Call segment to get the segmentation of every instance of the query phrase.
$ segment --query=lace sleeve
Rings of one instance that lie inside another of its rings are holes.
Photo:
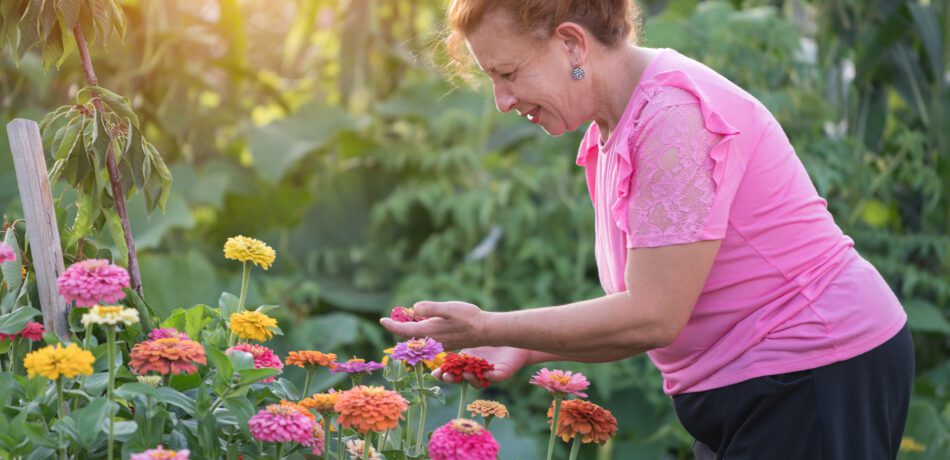
[[[700,241],[705,222],[716,195],[716,187],[713,177],[714,162],[708,153],[723,137],[706,129],[699,102],[666,106],[650,116],[638,137],[637,145],[629,146],[636,159],[635,172],[630,185],[630,198],[627,211],[629,230],[627,248],[652,247]]]

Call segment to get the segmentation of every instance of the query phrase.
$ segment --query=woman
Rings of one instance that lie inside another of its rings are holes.
[[[495,313],[464,302],[418,302],[417,313],[432,318],[414,324],[380,320],[388,330],[405,337],[433,337],[451,348],[469,347],[465,352],[484,357],[497,365],[492,380],[507,379],[523,366],[552,360],[611,361],[646,352],[664,376],[664,391],[672,396],[678,418],[697,440],[693,447],[699,458],[895,458],[903,432],[914,374],[913,349],[902,305],[875,269],[854,250],[853,241],[838,228],[777,121],[759,101],[709,68],[670,49],[645,49],[627,41],[637,22],[626,0],[520,0],[455,0],[448,11],[452,44],[464,43],[480,69],[491,79],[498,110],[519,113],[554,137],[590,122],[576,161],[584,168],[595,213],[597,263],[605,296],[561,306]],[[436,378],[455,379],[436,370]]]

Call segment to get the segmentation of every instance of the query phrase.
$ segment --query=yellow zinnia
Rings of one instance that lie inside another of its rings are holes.
[[[224,248],[225,258],[233,260],[237,260],[243,262],[252,262],[257,265],[266,270],[270,268],[276,257],[276,253],[270,246],[259,240],[242,236],[230,237],[226,242]]]
[[[277,327],[277,320],[257,311],[246,311],[232,314],[230,320],[230,327],[232,332],[242,339],[248,339],[262,342],[271,338],[274,334],[272,328]]]
[[[62,376],[71,378],[81,374],[90,376],[93,372],[92,364],[95,360],[93,354],[80,348],[74,342],[65,348],[60,344],[45,347],[27,354],[24,360],[24,365],[31,379],[38,375],[54,380]]]
[[[424,360],[423,362],[426,367],[430,370],[434,370],[437,368],[441,367],[447,355],[447,352],[442,352],[438,354],[433,360]]]

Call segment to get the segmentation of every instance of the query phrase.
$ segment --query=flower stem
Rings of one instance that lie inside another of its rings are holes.
[[[409,406],[406,411],[407,415],[405,428],[403,430],[403,437],[406,441],[406,445],[411,446],[413,443],[413,431],[411,427],[413,426],[413,416],[414,408],[413,406]]]
[[[466,405],[466,396],[468,384],[463,382],[461,385],[460,394],[460,403],[457,416],[456,418],[461,418],[463,414],[464,409]]]
[[[209,413],[213,414],[215,409],[219,406],[230,393],[233,389],[229,387],[223,392],[211,407],[210,406]]]
[[[324,438],[323,436],[324,444],[324,452],[323,453],[328,460],[330,457],[330,446],[332,445],[332,441],[330,427],[330,420],[328,414],[322,413],[321,412],[324,431]]]
[[[303,398],[311,397],[311,387],[315,371],[315,368],[311,367],[308,367],[307,373],[305,381]]]
[[[494,416],[490,415],[484,417],[484,426],[485,430],[489,430],[489,426]]]
[[[570,453],[569,460],[576,460],[580,450],[581,444],[580,438],[578,435],[574,435],[572,442],[572,445]]]
[[[275,459],[280,460],[283,458],[283,444],[282,442],[278,442],[275,446]]]
[[[382,441],[379,449],[377,449],[381,452],[385,450],[386,444],[387,443],[389,434],[390,434],[391,430],[386,430],[382,438]]]
[[[373,432],[370,431],[365,434],[364,439],[362,457],[363,460],[369,460],[369,453],[372,446],[372,436]]]
[[[115,374],[115,358],[116,354],[115,345],[115,330],[114,326],[107,326],[106,329],[108,345],[107,344],[108,374],[107,397],[110,405],[108,413],[109,417],[108,448],[108,459],[111,460],[114,458],[114,417],[112,410]]]
[[[16,349],[18,345],[19,341],[19,337],[16,337],[11,340],[11,344],[9,352],[9,356],[10,360],[9,369],[10,373],[14,375],[16,374],[16,364],[17,360],[16,355]]]
[[[427,403],[426,402],[426,396],[424,392],[424,383],[422,369],[422,364],[417,363],[414,367],[418,385],[419,385],[420,409],[421,409],[418,432],[416,451],[417,455],[421,453],[425,432],[425,424]]]
[[[242,283],[241,290],[237,312],[240,312],[244,311],[245,304],[246,300],[246,296],[248,287],[250,274],[250,263],[245,260],[243,268]]]
[[[63,389],[62,377],[56,379],[57,396],[59,409],[59,418],[62,423],[64,421],[66,414],[66,408]],[[61,460],[65,460],[67,457],[66,447],[62,447],[65,442],[65,431],[60,429],[59,433],[60,455]]]
[[[554,402],[554,409],[550,435],[546,459],[551,460],[553,455],[554,443],[556,437],[556,433],[558,425],[559,414],[561,405],[561,397],[555,395]]]
[[[338,454],[340,459],[343,459],[344,455],[343,431],[343,426],[339,422],[339,416],[337,420],[338,446]]]

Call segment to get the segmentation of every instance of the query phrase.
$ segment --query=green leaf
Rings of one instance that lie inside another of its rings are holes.
[[[177,390],[167,387],[158,387],[159,401],[174,405],[184,410],[192,416],[195,416],[196,410],[195,402]]]
[[[228,355],[232,365],[232,368],[236,371],[254,369],[254,360],[252,354],[239,350],[232,350]]]
[[[68,29],[72,29],[78,20],[82,3],[82,0],[57,0],[56,5],[58,12],[61,14],[65,24]]]
[[[190,337],[196,340],[200,339],[201,333],[205,326],[211,323],[213,319],[205,316],[205,310],[208,306],[202,304],[191,307],[185,312],[185,328],[184,332]]]
[[[124,384],[115,390],[115,395],[124,399],[131,400],[138,396],[149,396],[158,399],[159,395],[158,391],[156,388],[146,384],[135,382],[130,382]]]
[[[16,260],[10,261],[0,264],[0,271],[4,280],[11,291],[18,291],[22,283],[22,265],[21,261],[23,260],[22,251],[19,246],[15,233],[14,228],[10,227],[4,234],[3,242],[12,248],[16,256]]]
[[[237,419],[237,423],[246,438],[251,439],[251,435],[248,426],[248,419],[255,414],[255,408],[247,398],[231,398],[224,400],[224,405],[231,414]]]
[[[219,306],[222,316],[225,320],[229,320],[231,315],[238,310],[239,298],[227,292],[222,292],[222,293],[219,299]]]
[[[904,303],[908,318],[908,324],[912,330],[921,332],[942,333],[940,334],[950,335],[950,324],[941,311],[934,305],[926,301],[919,299],[907,299]]]
[[[240,376],[239,385],[248,385],[270,377],[278,376],[282,372],[278,369],[272,368],[260,368],[258,369],[242,369],[237,371]]]
[[[182,392],[194,389],[202,385],[203,381],[198,373],[194,373],[190,374],[185,374],[173,375],[170,380],[170,387]]]
[[[228,356],[216,347],[208,345],[207,343],[203,343],[206,355],[211,365],[217,370],[220,375],[225,376],[226,379],[230,379],[234,372],[234,369]]]
[[[109,411],[111,402],[104,398],[96,398],[87,405],[69,417],[75,418],[80,443],[87,448],[92,445],[98,435],[105,426],[104,421]]]
[[[20,332],[28,322],[36,316],[40,314],[40,312],[34,308],[27,306],[21,306],[21,307],[7,314],[0,315],[0,333],[9,334]]]
[[[46,429],[44,425],[33,422],[27,422],[23,428],[27,438],[32,442],[37,445],[54,449],[58,448],[58,443],[55,436],[51,436],[49,432]]]

